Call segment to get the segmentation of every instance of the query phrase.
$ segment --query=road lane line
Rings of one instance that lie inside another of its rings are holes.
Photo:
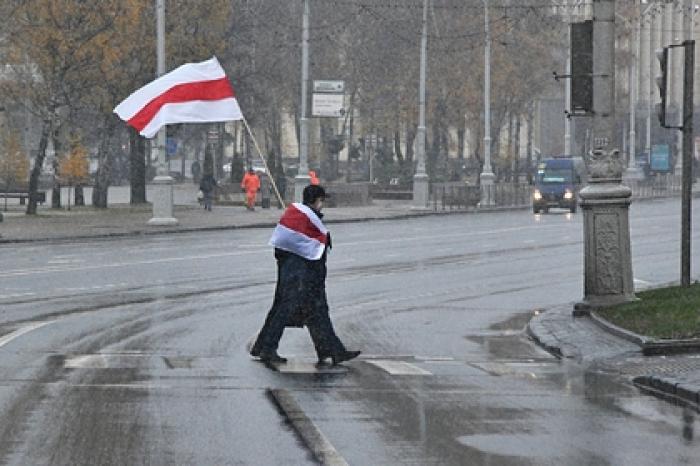
[[[52,321],[45,322],[39,322],[22,327],[0,338],[0,348],[8,344],[15,339],[27,333],[40,328],[54,322]]]
[[[366,363],[371,364],[383,370],[391,375],[421,375],[426,376],[433,375],[432,373],[417,366],[403,361],[383,360],[365,360]]]

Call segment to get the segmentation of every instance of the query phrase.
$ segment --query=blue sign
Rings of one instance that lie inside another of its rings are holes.
[[[663,172],[669,172],[671,168],[670,165],[670,155],[669,146],[666,144],[662,144],[658,145],[652,145],[650,160],[650,168],[652,171]]]
[[[177,140],[173,138],[166,138],[166,152],[167,156],[173,156],[176,154],[177,150]]]

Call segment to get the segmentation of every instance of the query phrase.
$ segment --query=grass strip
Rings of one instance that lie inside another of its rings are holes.
[[[700,283],[696,283],[688,287],[675,286],[644,291],[637,293],[638,301],[609,307],[598,311],[599,316],[618,326],[638,334],[658,339],[683,339],[700,338]]]

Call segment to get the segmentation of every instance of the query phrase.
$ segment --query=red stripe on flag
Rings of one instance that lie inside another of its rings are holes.
[[[300,233],[310,238],[315,239],[323,244],[326,244],[326,235],[319,230],[303,212],[290,205],[280,220],[280,224],[290,229]]]
[[[193,82],[180,84],[174,86],[152,100],[147,104],[127,122],[131,126],[140,131],[149,123],[165,104],[174,103],[179,103],[191,101],[197,101],[218,100],[236,96],[228,79],[224,77],[214,80]]]

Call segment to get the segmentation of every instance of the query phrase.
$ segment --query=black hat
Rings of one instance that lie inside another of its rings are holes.
[[[303,193],[303,203],[309,205],[314,203],[317,199],[322,198],[326,199],[327,195],[323,187],[319,185],[309,185],[304,188]]]

